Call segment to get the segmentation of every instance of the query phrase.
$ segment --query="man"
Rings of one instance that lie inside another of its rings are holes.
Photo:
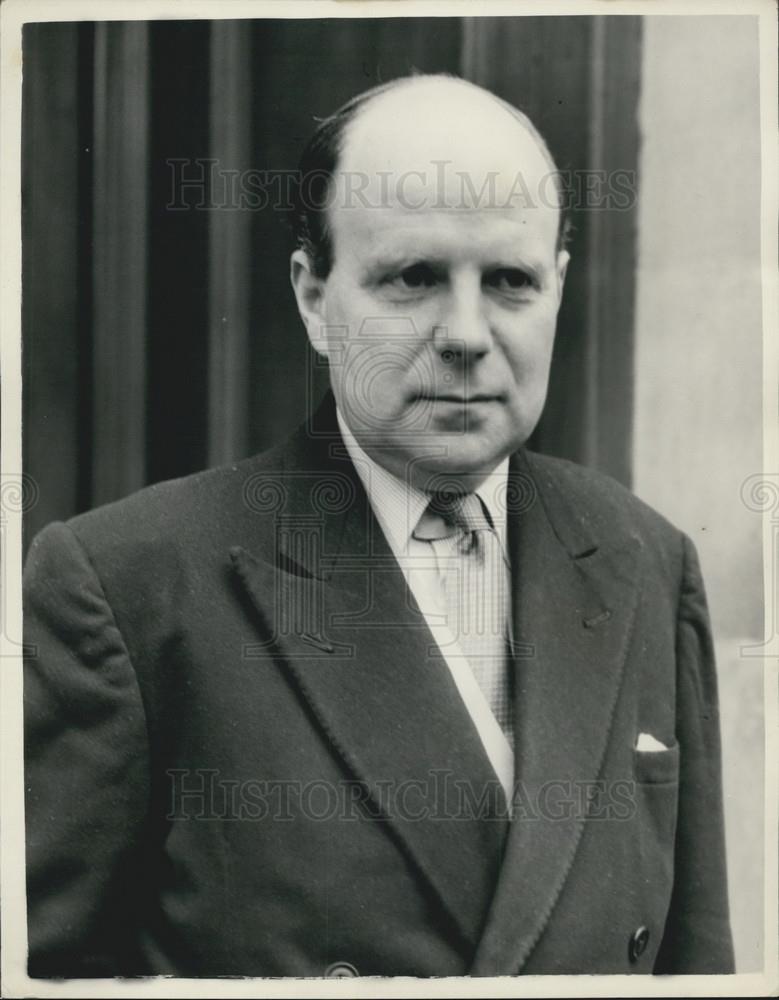
[[[138,974],[275,976],[719,972],[732,969],[724,858],[716,684],[705,598],[693,546],[685,537],[610,479],[522,448],[541,414],[568,257],[551,155],[526,117],[477,87],[449,77],[415,77],[363,94],[321,125],[306,152],[291,282],[313,348],[329,361],[332,391],[316,415],[285,444],[240,464],[160,485],[40,533],[26,569],[28,641],[37,648],[26,673],[30,974],[45,976]]]

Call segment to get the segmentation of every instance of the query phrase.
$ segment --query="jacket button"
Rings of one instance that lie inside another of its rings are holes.
[[[630,963],[635,963],[638,959],[645,951],[648,943],[650,934],[648,928],[643,925],[636,929],[630,939],[628,950]]]
[[[325,970],[325,977],[330,978],[349,978],[359,976],[357,969],[349,963],[345,962],[334,962]]]

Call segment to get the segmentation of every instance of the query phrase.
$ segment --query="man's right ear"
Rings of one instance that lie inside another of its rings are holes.
[[[323,357],[327,357],[327,342],[325,334],[324,307],[324,289],[325,281],[314,274],[311,261],[307,253],[300,248],[292,253],[290,260],[290,278],[296,299],[299,312],[311,344],[315,351]]]

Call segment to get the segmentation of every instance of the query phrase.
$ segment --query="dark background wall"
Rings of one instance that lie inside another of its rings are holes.
[[[310,354],[287,280],[291,237],[273,196],[262,210],[225,207],[224,171],[292,171],[313,124],[358,91],[412,71],[457,73],[487,86],[526,111],[545,135],[560,169],[578,171],[574,184],[572,262],[560,317],[548,406],[532,442],[537,448],[601,468],[627,483],[630,477],[635,205],[598,203],[596,178],[637,170],[640,19],[624,17],[401,18],[225,21],[96,22],[28,24],[24,30],[23,151],[23,339],[25,468],[39,485],[39,503],[27,514],[26,541],[41,527],[152,482],[250,454],[291,431],[326,386],[326,373]],[[184,190],[184,205],[174,209],[173,170],[188,179],[205,178],[205,206],[195,187]],[[596,177],[588,199],[581,180]],[[215,174],[201,161],[217,163]]]

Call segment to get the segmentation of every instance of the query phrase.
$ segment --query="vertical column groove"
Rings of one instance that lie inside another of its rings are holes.
[[[94,373],[93,394],[93,504],[105,503],[142,486],[145,480],[146,359],[149,83],[148,27],[144,22],[120,23],[101,22],[95,28],[93,240],[94,279],[93,288]]]
[[[241,203],[241,185],[235,171],[245,170],[249,164],[251,125],[250,35],[247,23],[240,21],[219,21],[212,24],[210,46],[210,135],[211,157],[216,160],[209,206],[209,349],[208,464],[220,464],[245,455],[248,445],[248,353],[250,213]]]

